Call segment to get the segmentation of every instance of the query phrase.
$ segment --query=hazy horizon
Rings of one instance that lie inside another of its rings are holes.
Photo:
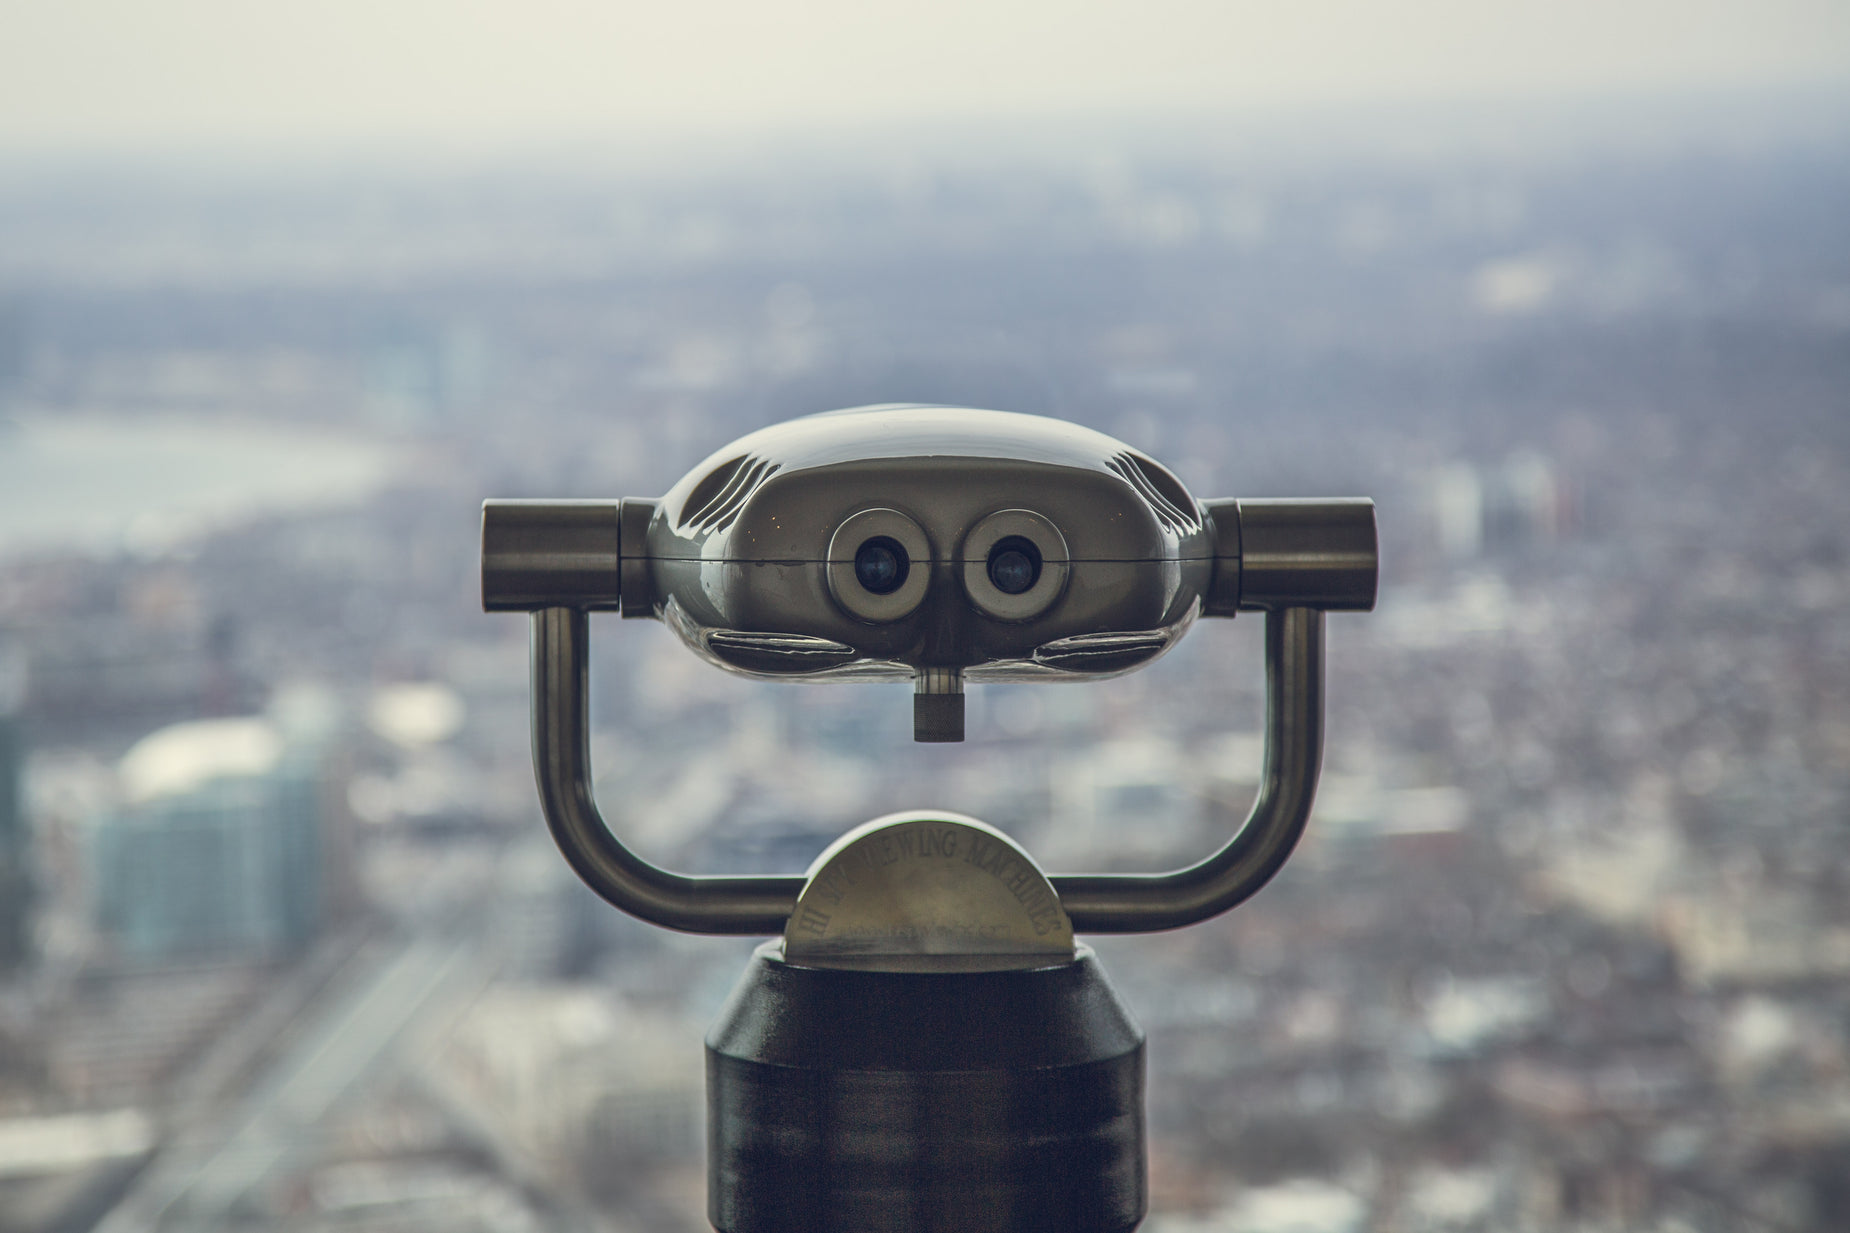
[[[1133,113],[1077,108],[1035,116],[918,118],[877,124],[820,124],[745,134],[702,133],[652,140],[634,135],[554,136],[501,146],[447,146],[403,138],[293,145],[250,143],[186,147],[23,149],[0,144],[0,191],[121,175],[140,185],[251,186],[343,178],[412,182],[532,174],[546,179],[702,181],[848,168],[979,167],[991,162],[1104,165],[1124,157],[1236,158],[1251,165],[1412,162],[1467,157],[1516,162],[1621,154],[1799,144],[1836,146],[1850,138],[1850,84],[1843,81],[1661,91],[1618,90],[1535,98],[1462,96],[1369,103],[1343,100],[1183,106]]]
[[[181,0],[152,9],[118,0],[80,0],[62,5],[9,3],[0,48],[0,161],[425,156],[470,159],[597,147],[660,155],[748,150],[764,142],[981,130],[1159,123],[1183,116],[1260,120],[1270,116],[1420,107],[1501,108],[1620,100],[1622,109],[1664,98],[1818,92],[1829,98],[1850,89],[1850,8],[1816,0],[1730,0],[1696,9],[1657,0],[1605,4],[1412,0],[1392,6],[1213,4],[1179,0],[1069,7],[1038,0],[1001,7],[952,0],[931,5],[817,0],[795,11],[722,0],[679,6],[595,6],[573,0],[361,3],[251,7],[224,0]]]

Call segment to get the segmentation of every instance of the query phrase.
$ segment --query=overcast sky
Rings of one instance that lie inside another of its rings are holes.
[[[1500,97],[1850,83],[1850,0],[1141,0],[1137,3],[1022,0],[444,0],[0,0],[0,153],[58,153],[419,144],[466,152],[574,140],[749,136],[761,131],[877,126],[885,123],[1321,102]]]

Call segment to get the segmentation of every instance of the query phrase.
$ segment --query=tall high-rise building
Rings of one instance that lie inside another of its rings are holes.
[[[165,728],[143,739],[125,756],[121,768],[124,805],[99,823],[95,837],[96,901],[100,927],[124,957],[154,959],[207,954],[269,955],[294,950],[311,938],[322,920],[324,883],[320,758],[317,751],[290,746],[268,721],[250,718],[191,722]]]
[[[1431,479],[1430,500],[1439,549],[1449,558],[1463,561],[1486,553],[1550,545],[1572,528],[1572,511],[1568,495],[1551,462],[1537,453],[1519,453],[1496,467],[1481,468],[1459,461],[1440,468]]]
[[[13,970],[25,964],[31,955],[33,898],[32,863],[32,836],[24,801],[25,736],[22,716],[25,690],[24,658],[0,645],[0,972]]]

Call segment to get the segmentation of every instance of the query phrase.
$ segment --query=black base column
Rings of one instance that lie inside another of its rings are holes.
[[[760,947],[707,1038],[710,1221],[724,1233],[1115,1233],[1135,1229],[1146,1208],[1143,1039],[1089,949],[1052,966],[1000,971],[874,971],[796,966],[782,959],[779,942]]]

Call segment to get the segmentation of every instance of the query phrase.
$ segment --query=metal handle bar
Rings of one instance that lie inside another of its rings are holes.
[[[782,932],[805,880],[799,876],[690,876],[663,870],[633,853],[608,830],[594,800],[588,743],[588,624],[585,610],[550,606],[533,612],[531,628],[532,714],[535,769],[542,806],[549,829],[568,863],[595,892],[618,908],[654,924],[694,933],[772,935]]]
[[[1186,926],[1225,912],[1252,896],[1279,871],[1299,841],[1309,817],[1320,772],[1323,738],[1323,611],[1292,606],[1265,612],[1266,704],[1264,750],[1260,790],[1243,825],[1219,851],[1192,866],[1162,874],[1054,874],[1051,879],[1077,932],[1106,933],[1154,932]]]
[[[1219,852],[1196,864],[1167,874],[1055,875],[1052,879],[1076,931],[1095,933],[1149,932],[1181,927],[1219,914],[1247,899],[1275,875],[1299,840],[1310,812],[1320,768],[1322,741],[1323,612],[1317,609],[1286,606],[1266,611],[1266,738],[1261,790],[1245,823]],[[799,876],[690,876],[666,871],[637,856],[611,833],[595,804],[589,760],[587,711],[588,621],[581,607],[545,607],[532,613],[533,745],[539,792],[548,827],[570,866],[601,897],[634,916],[672,929],[709,934],[773,935],[782,932],[805,880]]]

